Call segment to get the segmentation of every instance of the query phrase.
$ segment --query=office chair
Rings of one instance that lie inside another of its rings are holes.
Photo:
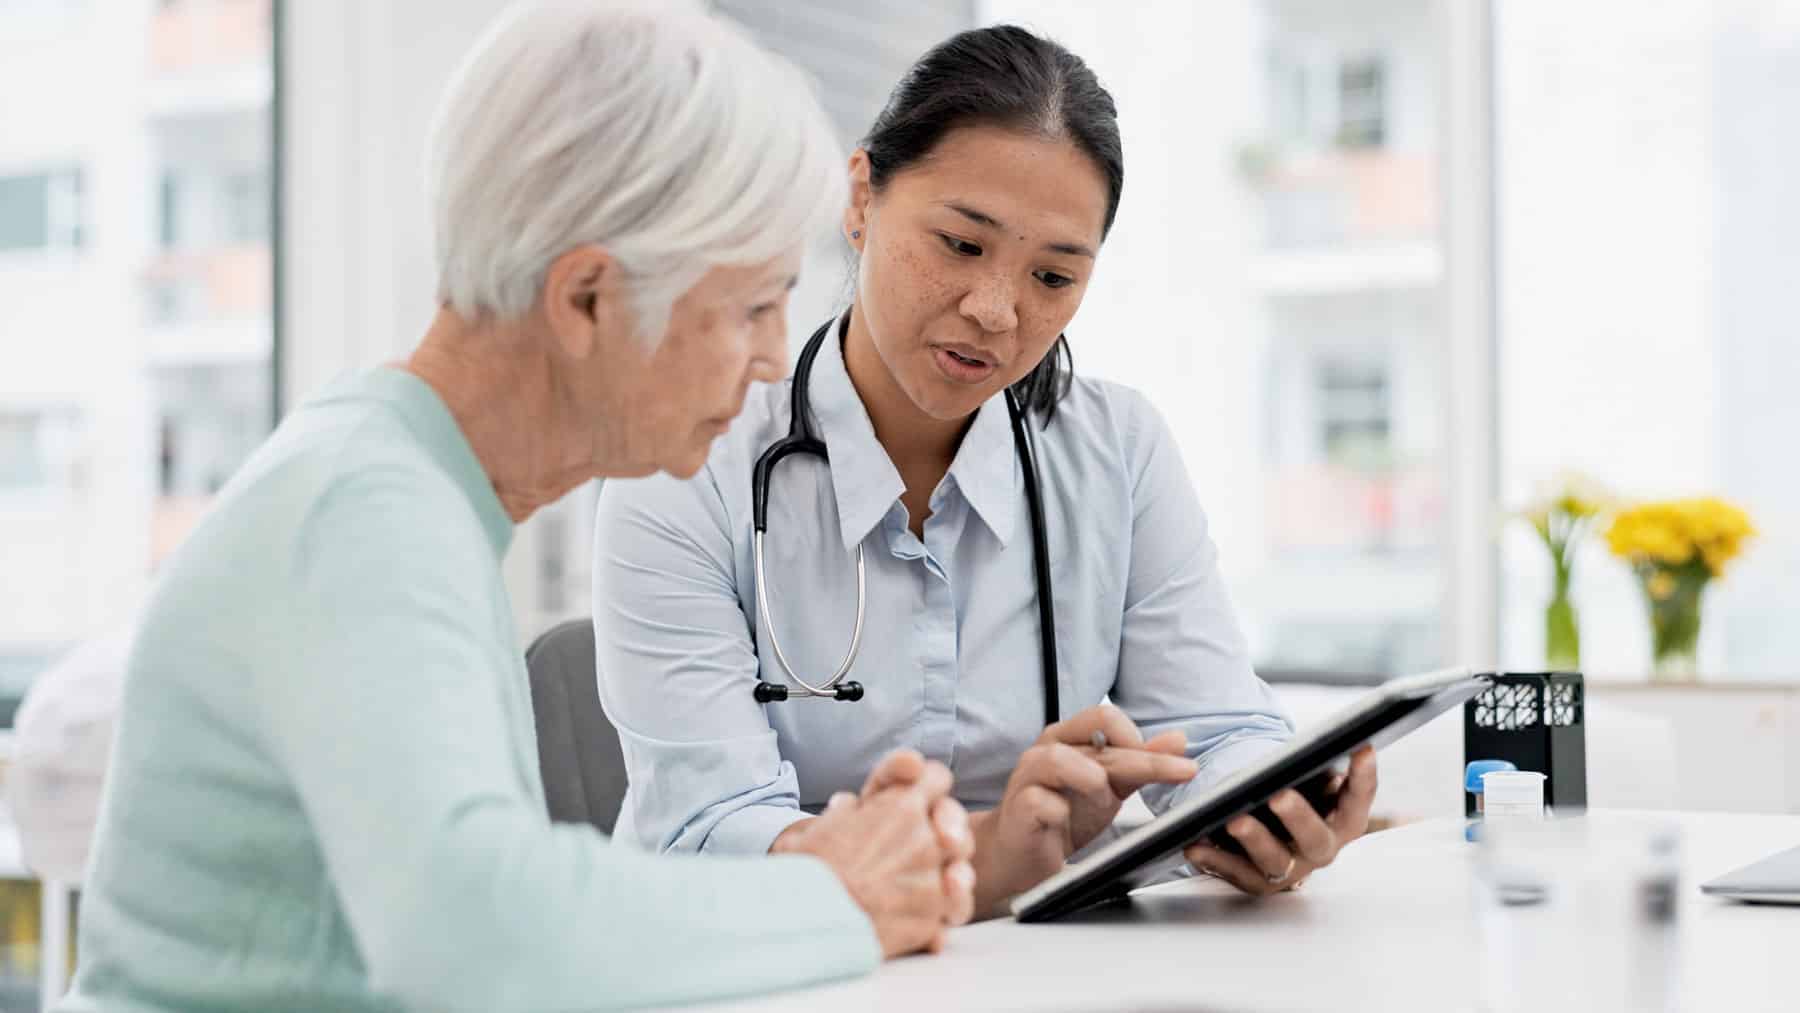
[[[564,621],[538,637],[526,652],[542,780],[551,819],[560,823],[589,823],[610,836],[618,816],[628,782],[618,736],[603,710],[598,696],[595,637],[590,619]]]

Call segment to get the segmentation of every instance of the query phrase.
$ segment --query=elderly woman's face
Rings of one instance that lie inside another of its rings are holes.
[[[674,303],[665,336],[653,353],[637,361],[624,423],[626,434],[621,473],[647,473],[659,470],[684,478],[697,473],[707,458],[712,441],[724,433],[743,407],[750,383],[779,381],[786,372],[786,306],[801,261],[798,252],[755,266],[714,268]]]

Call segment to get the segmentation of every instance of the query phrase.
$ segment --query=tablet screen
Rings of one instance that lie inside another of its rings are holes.
[[[1157,819],[1129,833],[1021,895],[1012,907],[1021,922],[1046,920],[1119,897],[1182,864],[1181,850],[1240,814],[1251,811],[1285,788],[1299,786],[1366,743],[1379,749],[1477,694],[1491,680],[1463,668],[1392,680],[1375,689],[1311,731],[1294,737],[1284,748],[1228,776],[1206,792],[1177,804]]]

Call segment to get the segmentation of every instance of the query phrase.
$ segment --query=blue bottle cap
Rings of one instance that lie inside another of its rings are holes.
[[[1512,762],[1501,760],[1479,760],[1467,763],[1465,774],[1465,791],[1477,793],[1483,792],[1482,775],[1495,771],[1512,771],[1518,769]]]

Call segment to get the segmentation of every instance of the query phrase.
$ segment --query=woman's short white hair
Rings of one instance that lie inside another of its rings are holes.
[[[433,124],[428,171],[440,300],[467,318],[517,319],[532,309],[553,260],[581,244],[600,244],[616,258],[630,280],[639,336],[654,343],[665,331],[670,305],[713,266],[758,264],[797,249],[840,215],[847,195],[842,152],[810,81],[785,61],[760,49],[738,27],[683,0],[558,0],[517,4],[502,15],[457,71]]]

